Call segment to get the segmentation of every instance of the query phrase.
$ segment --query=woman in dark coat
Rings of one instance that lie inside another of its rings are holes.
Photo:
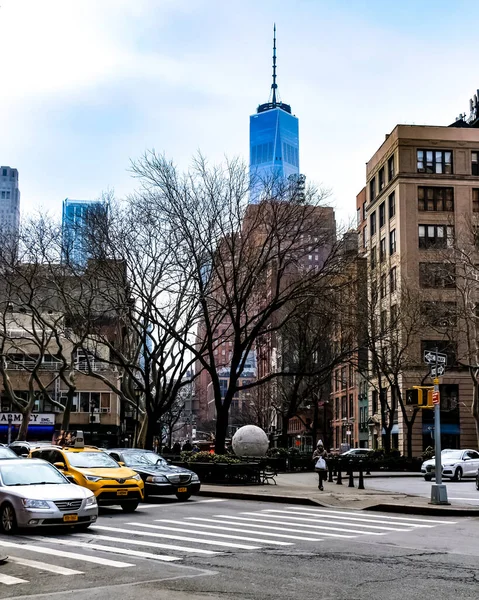
[[[323,483],[326,479],[327,470],[326,459],[326,452],[323,443],[320,439],[317,444],[317,447],[313,454],[313,459],[315,466],[315,469],[318,474],[319,478],[319,482],[318,487],[320,491],[324,491]],[[324,468],[320,468],[316,467],[317,462],[320,458],[324,458]]]

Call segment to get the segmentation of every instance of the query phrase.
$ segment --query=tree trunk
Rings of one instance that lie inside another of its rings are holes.
[[[23,417],[19,429],[16,441],[25,441],[27,437],[28,429],[31,415],[33,411],[33,403],[26,408],[22,412]]]
[[[148,418],[148,421],[146,427],[145,441],[144,444],[145,449],[152,450],[153,446],[155,431],[156,422],[153,418]],[[170,446],[171,448],[171,443]]]
[[[289,422],[290,418],[287,414],[283,414],[282,416],[282,420],[281,433],[278,440],[278,446],[280,447],[287,448],[288,446],[288,436]]]
[[[383,425],[383,428],[385,432],[382,436],[383,442],[383,446],[384,450],[386,453],[390,453],[391,449],[391,435],[392,427],[391,425],[385,426],[387,425]]]
[[[72,407],[74,391],[72,392],[68,391],[67,398],[63,415],[61,429],[65,431],[69,430],[70,423],[71,409]]]
[[[479,384],[474,374],[471,373],[473,382],[473,400],[471,408],[472,415],[474,419],[475,423],[476,435],[477,443],[479,446]]]
[[[226,441],[228,425],[228,411],[222,407],[221,410],[217,411],[216,425],[215,448],[215,454],[225,454],[226,448]]]

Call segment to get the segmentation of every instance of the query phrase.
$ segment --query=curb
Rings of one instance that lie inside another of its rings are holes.
[[[224,498],[238,500],[244,500],[277,503],[286,503],[300,505],[313,506],[332,509],[336,509],[353,510],[358,512],[364,511],[408,514],[430,516],[479,517],[479,508],[462,508],[434,506],[419,506],[400,504],[393,504],[381,503],[361,508],[347,506],[333,505],[322,503],[314,499],[306,497],[271,495],[265,495],[245,492],[200,490],[199,496]]]

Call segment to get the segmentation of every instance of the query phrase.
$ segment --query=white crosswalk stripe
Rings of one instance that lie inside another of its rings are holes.
[[[28,583],[28,581],[23,579],[12,576],[11,576],[4,574],[0,574],[0,584],[8,585],[12,585],[24,583]]]
[[[125,538],[121,538],[99,534],[96,534],[94,539],[124,544],[128,544],[140,546],[145,546],[151,548],[157,548],[165,550],[170,550],[187,553],[192,553],[210,555],[218,554],[218,552],[197,548],[157,543],[150,541],[138,540],[131,538],[127,539]],[[77,534],[72,534],[76,537],[79,537],[91,539],[92,535],[79,533]]]
[[[31,560],[23,558],[13,556],[9,558],[9,562],[15,563],[32,568],[53,573],[67,576],[83,574],[83,571],[67,568],[38,561]]]
[[[340,510],[336,510],[321,508],[317,508],[313,507],[307,508],[295,506],[287,506],[288,510],[297,511],[303,511],[305,510],[320,514],[326,514],[347,516],[356,517],[360,514],[367,514],[368,518],[372,520],[380,520],[386,522],[399,520],[403,522],[422,524],[432,524],[439,525],[458,524],[455,521],[430,519],[431,518],[420,518],[416,517],[414,518],[401,515],[401,517],[385,515],[377,515],[369,512],[367,513],[362,513]]]

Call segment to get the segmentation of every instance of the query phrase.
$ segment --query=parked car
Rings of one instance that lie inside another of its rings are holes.
[[[359,458],[357,459],[365,458],[369,456],[370,457],[375,451],[374,449],[364,448],[354,448],[340,454],[340,457],[348,457],[352,459]]]
[[[188,500],[191,495],[199,492],[201,483],[198,475],[190,470],[172,465],[159,455],[151,451],[133,448],[129,449],[107,449],[108,454],[119,463],[128,466],[140,475],[145,485],[145,497],[156,495],[175,495],[180,500]]]
[[[94,494],[86,488],[72,484],[53,466],[42,460],[16,459],[0,461],[0,529],[3,533],[12,534],[19,528],[29,528],[43,526],[61,525],[74,526],[78,528],[88,528],[90,524],[96,521],[98,514],[98,505]]]
[[[454,481],[459,481],[464,477],[476,477],[479,467],[479,452],[471,449],[458,450],[446,449],[441,452],[442,476],[450,479]],[[435,457],[431,459],[423,462],[421,466],[421,471],[426,481],[431,481],[435,474]]]
[[[105,452],[91,446],[75,447],[59,447],[51,446],[34,449],[30,454],[30,458],[41,458],[54,465],[71,481],[92,491],[95,495],[100,505],[120,505],[125,512],[133,512],[144,497],[144,485],[141,477],[131,469],[120,465]]]
[[[0,459],[17,459],[18,457],[11,449],[6,446],[2,445],[0,447]]]

